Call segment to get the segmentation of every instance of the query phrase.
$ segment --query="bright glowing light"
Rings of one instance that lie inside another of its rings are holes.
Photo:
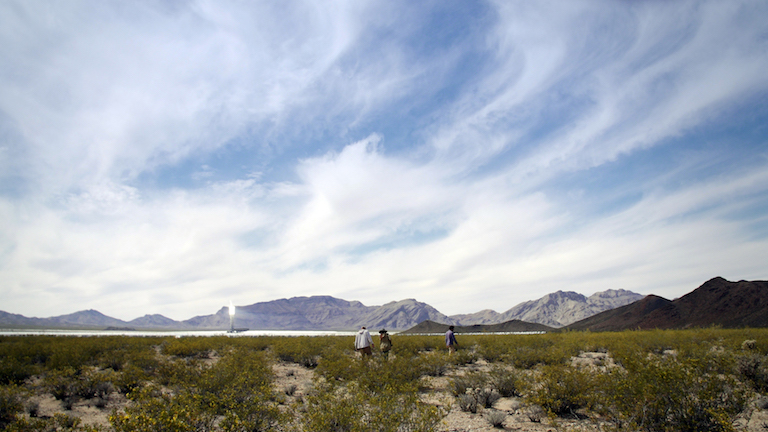
[[[235,308],[231,301],[230,300],[229,309],[229,314],[230,316],[234,316],[235,314]]]

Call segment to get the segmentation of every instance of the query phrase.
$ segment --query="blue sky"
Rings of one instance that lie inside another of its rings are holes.
[[[125,320],[156,312],[178,320],[214,312],[231,301],[238,306],[294,296],[329,295],[374,306],[413,297],[449,314],[505,309],[561,289],[588,295],[611,288],[677,298],[717,275],[730,280],[768,279],[768,3],[760,1],[558,1],[418,2],[394,1],[79,1],[57,2],[28,0],[0,2],[0,310],[32,316],[54,316],[91,308]]]

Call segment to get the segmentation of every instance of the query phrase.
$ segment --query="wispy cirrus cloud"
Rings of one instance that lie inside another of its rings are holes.
[[[241,304],[299,295],[329,294],[374,305],[413,296],[447,313],[466,313],[487,308],[502,310],[559,289],[588,293],[616,287],[675,298],[715,275],[739,279],[765,278],[760,258],[768,248],[765,216],[768,163],[765,125],[767,87],[764,24],[768,9],[759,2],[606,3],[602,2],[491,2],[463,4],[389,2],[382,4],[300,2],[284,5],[192,1],[169,4],[133,4],[9,2],[0,7],[0,55],[9,60],[0,67],[0,274],[5,283],[0,295],[8,311],[48,317],[90,307],[123,319],[159,312],[178,319],[209,313],[231,299]]]

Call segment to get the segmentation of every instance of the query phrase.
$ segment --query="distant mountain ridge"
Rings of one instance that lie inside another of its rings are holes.
[[[348,301],[328,296],[311,296],[277,300],[236,307],[235,327],[259,330],[354,330],[364,325],[374,329],[401,330],[412,327],[422,321],[429,320],[455,324],[453,320],[428,304],[409,299],[393,302],[380,306],[366,306],[358,301]],[[215,314],[198,316],[182,321],[176,321],[161,315],[148,315],[129,321],[125,321],[109,317],[94,310],[87,310],[50,318],[28,318],[21,315],[0,311],[0,326],[38,328],[129,329],[158,330],[224,330],[230,327],[229,307],[223,306]]]
[[[496,324],[480,324],[465,326],[455,326],[454,333],[497,333],[502,332],[506,333],[519,332],[549,332],[557,329],[542,324],[526,322],[518,320],[513,320]],[[449,325],[426,320],[402,332],[404,334],[422,334],[443,333],[448,330]]]
[[[452,319],[441,313],[428,304],[409,299],[393,302],[380,306],[366,306],[357,301],[348,301],[328,296],[313,296],[311,297],[297,297],[253,304],[254,305],[236,307],[236,326],[264,330],[354,330],[364,325],[371,328],[386,328],[392,330],[406,329],[428,319],[450,323],[455,323]],[[215,315],[199,316],[183,322],[195,328],[229,328],[229,315],[227,307],[223,307]]]
[[[721,277],[717,277],[708,281],[690,293],[678,299],[671,301],[655,295],[649,295],[640,301],[614,309],[602,312],[567,326],[568,330],[619,331],[629,329],[676,329],[717,325],[726,328],[757,327],[768,327],[768,281],[748,281],[730,282]]]
[[[381,306],[366,306],[358,301],[349,301],[328,296],[296,297],[256,303],[251,305],[236,307],[235,327],[263,330],[353,330],[365,325],[371,328],[386,328],[392,330],[402,330],[410,328],[426,320],[462,326],[493,325],[516,320],[540,324],[556,328],[611,307],[625,304],[643,296],[624,290],[609,290],[587,297],[574,292],[559,291],[545,296],[538,300],[523,303],[503,313],[487,310],[473,314],[446,316],[428,304],[411,299],[391,302]],[[103,328],[125,328],[155,330],[199,330],[228,329],[230,325],[229,308],[223,305],[215,314],[198,316],[182,321],[176,321],[159,314],[148,315],[129,321],[124,321],[106,316],[95,310],[88,310],[51,318],[31,318],[0,312],[0,325],[20,327]]]
[[[366,306],[358,301],[348,301],[328,296],[297,297],[257,303],[236,308],[236,327],[259,330],[354,330],[365,324],[371,329],[406,330],[426,321],[464,327],[497,325],[504,323],[522,323],[577,330],[618,330],[630,328],[684,328],[690,326],[719,325],[725,327],[768,327],[768,281],[732,282],[716,277],[687,295],[673,301],[652,295],[646,297],[626,290],[608,290],[586,297],[578,293],[558,291],[536,300],[522,303],[501,314],[488,309],[473,314],[446,316],[428,304],[409,299],[393,302],[380,306]],[[230,327],[228,307],[224,306],[213,314],[194,317],[184,321],[176,321],[161,315],[147,315],[127,322],[106,316],[95,310],[87,310],[51,318],[32,318],[0,311],[0,325],[9,328],[82,328],[87,329],[126,328],[146,330],[224,330]],[[485,327],[482,331],[498,331]]]
[[[462,315],[452,315],[451,318],[461,325],[466,326],[481,324],[496,324],[516,320],[541,324],[555,328],[563,327],[598,313],[635,302],[643,298],[643,295],[622,289],[616,290],[612,289],[596,293],[588,297],[574,292],[559,291],[546,295],[539,299],[522,303],[503,313],[497,313],[491,310],[484,310],[474,314]]]

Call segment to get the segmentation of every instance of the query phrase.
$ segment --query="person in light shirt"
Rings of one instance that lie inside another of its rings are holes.
[[[449,330],[445,333],[445,337],[446,345],[449,351],[449,355],[455,353],[458,343],[455,337],[453,330],[454,330],[454,325],[449,326]]]
[[[365,326],[362,326],[356,335],[355,340],[355,347],[356,351],[361,352],[363,360],[372,355],[372,349],[373,341],[371,336]]]

